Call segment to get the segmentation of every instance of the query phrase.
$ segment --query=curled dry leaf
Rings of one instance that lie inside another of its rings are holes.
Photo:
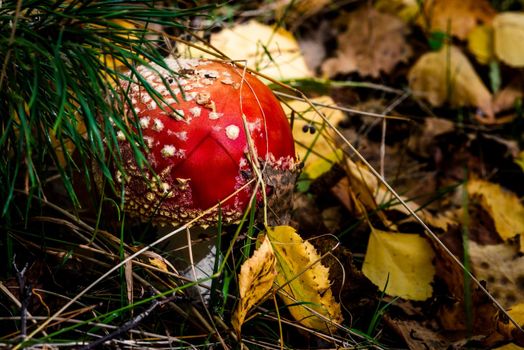
[[[503,240],[507,240],[518,235],[524,235],[524,207],[519,199],[514,193],[504,189],[499,185],[478,179],[470,179],[467,184],[467,190],[470,196],[478,199],[481,205],[491,216],[494,222],[498,234]]]
[[[508,12],[499,14],[493,19],[494,43],[495,52],[498,58],[509,66],[518,67],[524,67],[524,13],[516,13]]]
[[[309,179],[314,179],[329,170],[333,164],[342,160],[343,153],[341,149],[337,148],[334,141],[334,134],[331,129],[315,111],[308,102],[294,100],[282,106],[289,117],[292,110],[296,112],[293,124],[293,134],[295,141],[295,149],[300,160],[304,162],[304,167],[303,171]],[[326,107],[317,106],[318,110],[334,125],[336,125],[345,118],[344,114],[339,110]],[[325,105],[336,105],[329,95],[311,99],[311,103],[321,103]],[[304,129],[311,125],[315,127],[316,132],[312,133]]]
[[[481,109],[489,120],[494,119],[491,94],[485,86],[466,56],[456,46],[445,46],[440,51],[427,53],[421,56],[409,72],[408,77],[410,87],[416,95],[422,96],[434,106],[441,106],[447,101],[452,107],[465,106],[476,106]]]
[[[495,11],[487,0],[424,0],[423,10],[417,22],[430,32],[439,32],[448,33],[461,39],[465,39],[470,31],[480,23],[485,23],[489,24],[495,15]]]
[[[239,288],[240,300],[234,313],[231,322],[237,334],[240,334],[241,328],[247,315],[255,305],[263,300],[273,285],[276,275],[276,261],[274,251],[268,238],[265,235],[261,244],[255,251],[251,257],[245,261],[241,267],[240,273],[238,277],[239,283]]]
[[[339,183],[332,188],[332,192],[350,212],[363,216],[365,211],[375,212],[385,226],[395,230],[396,226],[386,217],[386,212],[391,211],[398,211],[406,215],[411,215],[407,208],[403,206],[369,170],[364,164],[354,162],[347,157],[346,166],[347,178],[343,178]],[[445,231],[451,225],[456,224],[454,220],[445,213],[439,213],[434,215],[429,211],[423,208],[416,202],[405,197],[401,197],[410,209],[416,212],[419,217],[426,223],[431,226]]]
[[[384,232],[372,227],[362,271],[378,288],[393,296],[398,296],[405,299],[421,301],[428,299],[432,295],[433,289],[431,284],[435,274],[435,268],[431,262],[435,255],[431,246],[424,237],[414,234]]]
[[[267,227],[267,233],[272,243],[276,256],[278,274],[276,280],[279,295],[288,307],[291,314],[300,324],[310,328],[326,332],[337,330],[335,326],[343,321],[340,305],[333,296],[329,279],[329,269],[322,264],[316,250],[309,242],[302,239],[292,227],[286,226]]]
[[[336,57],[326,60],[322,67],[323,73],[330,77],[341,74],[356,72],[363,76],[379,77],[381,72],[390,73],[398,63],[407,61],[413,51],[404,38],[408,31],[405,24],[397,17],[379,12],[372,8],[364,7],[347,15],[347,30],[337,37],[338,45]]]

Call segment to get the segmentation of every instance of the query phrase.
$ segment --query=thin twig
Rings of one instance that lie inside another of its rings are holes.
[[[94,349],[108,341],[113,339],[117,337],[122,334],[127,332],[134,328],[146,318],[159,306],[171,301],[171,297],[161,301],[154,299],[150,307],[132,319],[125,323],[115,331],[85,346],[80,348],[80,350],[89,350]]]
[[[20,337],[24,340],[27,334],[27,309],[31,295],[31,289],[26,284],[25,273],[27,272],[28,264],[27,262],[21,270],[20,270],[17,265],[15,260],[17,256],[13,256],[13,267],[15,271],[19,287],[20,303],[21,327],[20,333]]]

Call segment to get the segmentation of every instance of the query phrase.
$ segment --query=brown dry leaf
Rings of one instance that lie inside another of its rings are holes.
[[[432,283],[435,273],[435,269],[432,263],[434,253],[432,248],[425,238],[417,234],[394,233],[382,231],[371,227],[371,232],[362,269],[364,275],[370,279],[380,290],[384,290],[386,294],[412,300],[422,301],[430,298],[433,292]]]
[[[494,40],[495,52],[498,58],[509,66],[516,67],[524,67],[524,13],[518,12],[507,12],[498,14],[493,20]]]
[[[324,10],[333,0],[280,0],[276,2],[276,18],[284,21],[292,27],[295,28],[309,18]]]
[[[410,212],[392,195],[382,183],[380,183],[364,164],[354,162],[347,157],[346,164],[346,170],[348,177],[343,179],[336,185],[332,188],[332,192],[350,212],[353,212],[359,215],[364,215],[363,208],[369,211],[375,212],[385,226],[396,231],[396,226],[386,216],[384,211],[398,211],[409,216]],[[439,213],[434,215],[429,211],[425,209],[421,209],[419,204],[402,196],[401,197],[410,209],[416,212],[419,217],[426,223],[431,226],[446,231],[448,226],[456,224],[453,218],[444,213]]]
[[[470,309],[466,308],[464,285],[465,278],[464,272],[441,246],[432,242],[435,253],[436,279],[441,281],[440,294],[441,295],[436,318],[437,318],[440,325],[440,330],[450,331],[456,334],[464,333],[467,337],[468,325],[467,316],[469,311],[473,323],[472,336],[481,335],[485,336],[495,332],[498,320],[498,310],[487,296],[475,284],[471,283],[470,288],[471,292]],[[440,237],[449,249],[454,252],[460,252],[463,248],[460,239],[460,233],[459,228],[454,230],[450,230]]]
[[[343,153],[341,149],[337,148],[334,141],[334,134],[331,129],[306,101],[293,100],[288,103],[283,105],[284,110],[289,117],[293,109],[296,113],[293,123],[293,134],[295,142],[297,155],[301,161],[304,161],[304,167],[303,171],[309,179],[314,179],[329,170],[333,164],[342,160]],[[345,119],[344,114],[339,110],[327,107],[317,106],[318,110],[334,125]],[[334,102],[328,95],[311,99],[312,103],[320,103],[326,105],[335,106]],[[314,125],[316,130],[314,134],[303,131],[303,127],[308,125]]]
[[[514,193],[504,189],[499,185],[478,179],[470,179],[467,184],[467,191],[471,197],[478,198],[483,209],[490,214],[494,222],[498,234],[503,240],[507,240],[515,236],[524,234],[524,207],[520,200]]]
[[[238,335],[247,315],[255,305],[264,299],[273,285],[276,275],[276,260],[274,252],[268,237],[264,236],[262,243],[255,251],[252,256],[243,263],[238,277],[239,283],[239,288],[240,300],[234,313],[231,320],[233,327]]]
[[[448,33],[461,39],[465,39],[470,31],[480,23],[490,24],[496,13],[490,4],[488,0],[425,0],[423,7],[423,12],[419,18],[418,23],[424,27],[428,32],[439,32]]]
[[[294,228],[287,226],[267,227],[267,232],[276,255],[278,274],[276,280],[279,295],[288,307],[291,314],[299,323],[309,328],[325,332],[331,332],[336,330],[336,325],[343,321],[340,305],[333,296],[329,279],[329,269],[320,262],[320,257],[314,247],[308,241],[304,241],[296,232]]]
[[[364,7],[347,14],[347,30],[338,36],[338,46],[336,57],[326,60],[322,66],[323,73],[329,77],[341,74],[356,72],[363,76],[379,77],[381,72],[390,73],[398,63],[407,61],[413,51],[404,38],[408,31],[406,24],[395,16],[381,13],[372,8]]]
[[[364,164],[354,162],[348,157],[346,160],[346,168],[347,178],[343,178],[339,183],[332,188],[332,191],[348,210],[360,216],[365,216],[367,211],[375,212],[385,226],[395,228],[396,226],[388,219],[383,211],[379,209],[379,205],[389,200],[391,195],[378,181],[375,177]]]
[[[469,241],[469,253],[473,269],[477,278],[487,281],[487,287],[493,295],[506,309],[517,303],[524,303],[524,260],[519,251],[519,245],[515,242],[506,242],[501,244],[487,245],[481,245],[473,241]]]
[[[416,95],[424,97],[427,100],[434,106],[441,106],[447,101],[452,107],[465,106],[478,106],[491,121],[494,117],[492,102],[492,96],[481,80],[466,56],[456,46],[444,46],[440,51],[427,53],[421,56],[409,72],[408,77],[410,87]]]
[[[494,112],[497,113],[512,109],[516,107],[519,100],[521,100],[524,96],[524,84],[522,76],[517,76],[511,81],[509,85],[498,91],[493,100],[493,104]]]
[[[517,329],[514,324],[506,320],[499,323],[499,332],[505,340],[506,339],[516,342],[513,344],[508,344],[504,346],[496,348],[496,350],[519,350],[524,349],[524,335],[521,330]],[[524,326],[524,303],[519,303],[509,308],[508,313],[519,325]]]

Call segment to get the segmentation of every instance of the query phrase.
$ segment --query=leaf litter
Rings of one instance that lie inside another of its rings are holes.
[[[295,114],[294,133],[309,185],[296,194],[290,226],[266,227],[260,229],[264,239],[236,270],[228,271],[220,283],[234,275],[238,278],[234,296],[236,309],[223,317],[242,340],[257,332],[244,325],[267,320],[275,293],[279,295],[276,325],[289,320],[310,329],[333,335],[332,344],[344,344],[352,335],[340,330],[342,326],[369,331],[374,318],[379,320],[374,335],[386,346],[441,349],[524,345],[522,333],[466,274],[440,245],[425,237],[425,230],[409,213],[415,211],[445,245],[474,274],[514,320],[523,324],[523,249],[522,208],[523,187],[521,89],[520,65],[522,13],[499,13],[487,2],[434,1],[426,1],[421,9],[414,1],[397,1],[361,7],[342,6],[344,11],[327,1],[322,9],[300,0],[288,19],[280,6],[275,14],[285,21],[296,17],[292,32],[250,21],[209,35],[213,44],[233,59],[250,59],[249,66],[277,80],[311,82],[315,74],[338,79],[320,91],[301,84],[304,93],[335,108],[317,108],[377,169],[385,158],[384,177],[400,194],[410,210],[406,209],[350,150],[306,101],[285,100],[289,116]],[[325,29],[336,23],[336,29],[321,38],[328,57],[303,58],[300,54],[300,42],[308,40],[305,29],[311,23]],[[124,298],[128,304],[153,285],[136,278],[135,263],[126,262]],[[171,278],[176,272],[169,261],[177,255],[143,254],[147,264]],[[406,117],[410,123],[365,117],[337,110],[337,106]],[[75,254],[61,265],[72,272],[89,254]],[[501,75],[502,89],[495,90],[486,69]],[[399,99],[394,92],[370,88],[382,85],[399,90],[409,98]],[[310,70],[305,62],[323,60],[321,72]],[[158,279],[153,288],[165,288],[176,284]],[[441,35],[444,39],[434,48],[431,40]],[[35,249],[29,240],[19,240],[24,247]],[[223,300],[213,310],[232,306]],[[294,334],[289,328],[278,336]],[[179,315],[169,322],[171,326],[180,320]],[[325,234],[335,240],[317,239]],[[60,251],[54,259],[66,256]],[[31,311],[43,309],[35,305]]]

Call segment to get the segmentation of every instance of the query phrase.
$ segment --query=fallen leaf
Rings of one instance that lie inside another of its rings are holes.
[[[255,305],[264,299],[273,285],[276,275],[276,261],[272,246],[267,236],[264,236],[263,241],[250,258],[243,263],[238,277],[240,301],[231,319],[232,324],[237,334],[240,334],[242,326],[247,315]]]
[[[503,240],[507,240],[519,234],[524,235],[524,207],[518,197],[512,192],[505,190],[499,185],[478,179],[470,179],[467,184],[467,190],[470,196],[474,198],[478,198],[480,203],[484,210],[490,214],[494,222],[496,230],[499,235]]]
[[[490,93],[481,80],[466,56],[456,46],[444,46],[440,51],[427,53],[421,56],[411,69],[408,75],[409,84],[415,95],[423,97],[427,100],[434,106],[441,106],[447,101],[452,107],[467,106],[476,106],[480,108],[489,119],[493,119],[494,115],[491,101],[492,97]]]
[[[397,17],[379,12],[372,8],[364,7],[347,14],[347,30],[337,37],[338,46],[336,57],[326,60],[322,66],[322,70],[325,75],[332,77],[338,74],[344,74],[356,72],[363,76],[379,77],[381,72],[390,73],[398,63],[407,61],[413,51],[405,39],[408,30],[406,25]]]
[[[293,100],[283,105],[284,110],[289,117],[294,110],[295,112],[295,118],[293,122],[293,134],[295,142],[297,154],[300,160],[304,162],[304,166],[303,173],[310,179],[315,179],[330,169],[333,164],[342,160],[343,151],[336,146],[334,139],[334,132],[307,102],[297,100]],[[323,114],[333,125],[337,125],[341,121],[345,119],[344,114],[339,110],[332,108],[321,106],[317,106],[319,112]],[[333,100],[328,96],[318,97],[310,100],[313,103],[319,103],[329,106],[336,106]],[[305,132],[303,128],[311,125],[315,127],[316,132],[310,133],[307,129]]]
[[[485,245],[481,245],[473,241],[469,241],[469,253],[473,269],[478,279],[487,281],[487,287],[496,299],[506,308],[508,308],[515,304],[524,302],[524,257],[520,256],[519,245],[515,242],[507,242],[499,244]]]
[[[310,77],[313,75],[307,67],[297,42],[291,33],[282,28],[277,28],[262,24],[254,20],[251,20],[246,23],[236,25],[211,35],[210,44],[231,59],[246,63],[247,67],[277,80],[286,80]],[[181,52],[187,51],[186,54],[195,57],[208,57],[211,56],[192,48],[184,47]]]
[[[515,108],[516,108],[517,104],[524,96],[524,88],[523,77],[519,75],[512,80],[509,84],[502,89],[498,91],[493,100],[493,104],[494,112],[497,113]]]
[[[276,257],[278,274],[276,278],[276,284],[279,295],[287,306],[291,314],[298,322],[306,327],[326,332],[336,331],[336,325],[343,321],[340,305],[335,300],[330,287],[329,270],[321,263],[320,258],[316,250],[309,242],[302,239],[292,227],[286,226],[267,227],[267,234],[271,241]]]
[[[448,331],[457,334],[463,333],[463,337],[480,335],[484,337],[495,332],[498,320],[498,309],[481,289],[470,280],[469,289],[470,295],[466,294],[464,284],[467,279],[462,269],[439,244],[431,242],[435,252],[436,284],[440,285],[435,303],[438,307],[435,318],[439,321],[440,330]],[[456,257],[463,251],[460,228],[454,228],[440,236],[442,242]],[[472,321],[471,327],[468,320]]]
[[[524,171],[524,151],[521,151],[515,159],[515,163]]]
[[[276,17],[278,20],[282,20],[293,28],[297,27],[309,18],[324,10],[333,0],[281,0],[276,2]]]
[[[365,215],[364,209],[377,215],[385,226],[396,231],[396,225],[391,222],[387,217],[385,212],[390,211],[397,211],[409,216],[411,215],[409,210],[397,200],[387,188],[381,183],[378,180],[365,165],[347,158],[346,163],[346,170],[348,177],[344,178],[331,189],[333,193],[349,211],[361,216]],[[401,196],[401,198],[409,208],[413,211],[427,224],[433,227],[441,229],[445,231],[449,225],[456,225],[454,219],[445,213],[438,213],[434,215],[430,211],[423,208],[417,202]]]
[[[518,12],[507,12],[498,14],[493,20],[494,40],[495,53],[499,59],[508,65],[514,67],[524,67],[524,13]]]
[[[431,297],[433,289],[431,284],[435,273],[435,269],[432,263],[434,252],[427,240],[417,234],[393,233],[379,230],[372,227],[367,249],[362,269],[364,275],[370,279],[379,289],[384,290],[386,294],[401,297],[405,299],[422,301]]]
[[[470,31],[480,23],[484,23],[489,24],[495,15],[495,11],[487,0],[427,0],[423,2],[423,11],[417,22],[429,32],[437,32],[448,33],[461,39],[465,39]]]
[[[504,339],[509,339],[515,342],[517,344],[508,344],[504,346],[496,348],[498,350],[515,350],[524,349],[524,336],[523,331],[519,329],[512,323],[506,320],[503,322],[499,322],[499,333],[501,333]],[[508,313],[519,325],[524,326],[524,303],[519,303],[509,308]]]
[[[468,49],[475,57],[478,62],[482,64],[488,64],[494,57],[493,34],[493,28],[485,25],[481,25],[477,26],[470,31],[467,38],[468,42]]]
[[[406,22],[410,22],[415,19],[418,15],[419,11],[419,5],[416,0],[379,0],[374,3],[374,7],[380,12],[394,15],[400,18]]]

